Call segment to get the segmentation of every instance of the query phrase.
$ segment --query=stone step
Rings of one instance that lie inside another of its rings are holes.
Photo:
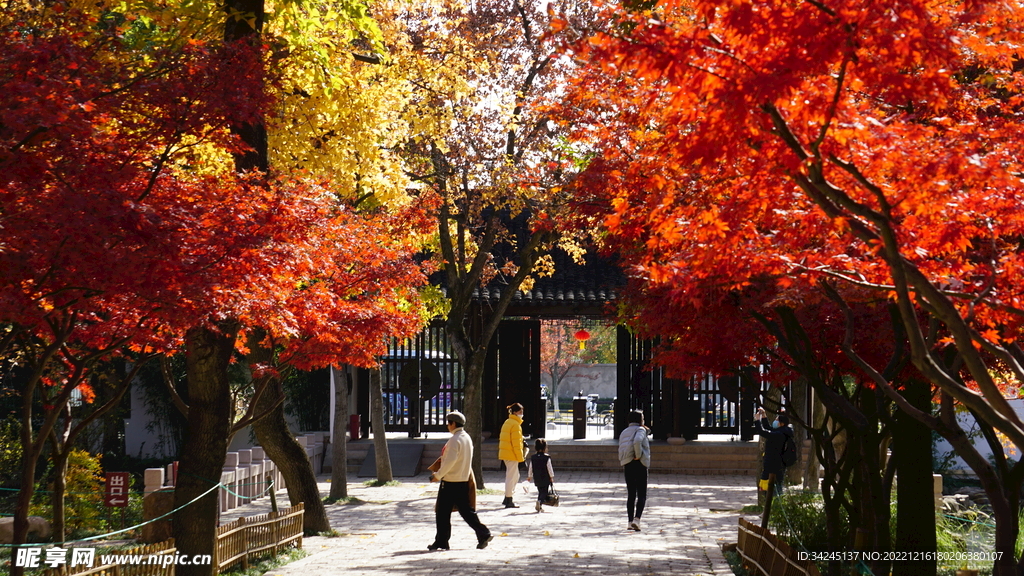
[[[651,446],[652,458],[651,472],[698,474],[726,474],[755,475],[761,461],[757,442],[689,442],[679,445],[671,445],[664,442],[654,441]],[[610,441],[554,441],[548,445],[556,470],[620,471],[621,467],[617,457],[617,443]],[[372,439],[349,443],[347,468],[350,473],[357,472],[368,452]],[[402,440],[398,443],[417,442],[424,445],[420,466],[423,470],[440,455],[444,442],[440,439],[425,440]],[[482,444],[484,470],[496,470],[501,467],[497,459],[497,441],[489,440]]]

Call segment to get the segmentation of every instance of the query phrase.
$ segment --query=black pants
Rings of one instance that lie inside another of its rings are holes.
[[[648,470],[639,460],[633,460],[625,465],[624,468],[627,491],[627,509],[629,522],[641,517],[645,506],[647,492]]]
[[[442,481],[438,492],[435,515],[436,523],[436,533],[434,544],[445,547],[449,546],[449,541],[451,534],[451,516],[453,506],[457,506],[460,514],[465,521],[476,533],[478,542],[485,540],[490,536],[489,530],[481,522],[469,503],[469,482],[452,482]]]
[[[544,504],[548,498],[551,483],[535,483],[538,491],[538,503]]]

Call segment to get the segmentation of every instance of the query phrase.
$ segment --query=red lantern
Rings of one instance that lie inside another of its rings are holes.
[[[590,339],[591,335],[586,329],[581,329],[574,334],[575,339],[579,341],[580,350],[585,350],[585,341]]]

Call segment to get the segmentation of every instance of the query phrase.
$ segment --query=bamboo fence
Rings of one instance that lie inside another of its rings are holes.
[[[302,548],[304,507],[303,502],[285,510],[251,517],[243,517],[219,527],[213,562],[215,575],[240,562],[243,568],[248,568],[250,559],[267,555],[275,555],[282,549],[293,544],[298,548]]]
[[[746,565],[753,568],[762,576],[821,576],[819,571],[813,562],[806,560],[799,560],[797,552],[786,543],[780,540],[768,530],[740,518],[737,550]]]

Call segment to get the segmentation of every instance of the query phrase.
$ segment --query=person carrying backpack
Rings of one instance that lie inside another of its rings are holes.
[[[785,469],[796,461],[796,447],[793,430],[788,417],[784,412],[780,412],[775,421],[770,423],[763,408],[759,408],[755,416],[755,423],[754,432],[766,438],[761,478],[758,484],[759,490],[767,490],[767,481],[770,474],[774,473],[776,477],[776,493],[780,492],[784,481]]]

